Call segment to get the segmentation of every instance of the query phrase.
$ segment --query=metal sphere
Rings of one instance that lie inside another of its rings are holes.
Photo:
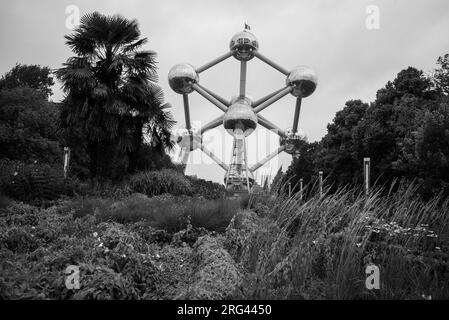
[[[247,61],[251,60],[254,56],[254,52],[258,50],[259,46],[258,41],[254,34],[246,30],[238,33],[232,37],[229,47],[233,51],[235,59],[242,61]]]
[[[243,99],[239,99],[229,107],[223,119],[223,124],[228,133],[235,137],[242,135],[245,137],[249,136],[257,127],[257,115],[255,114],[251,105],[245,98],[241,98]]]
[[[306,97],[311,95],[315,90],[318,83],[317,75],[316,75],[315,71],[308,67],[304,66],[298,66],[293,69],[288,75],[286,80],[286,84],[293,87],[292,94],[296,97]]]
[[[298,155],[299,153],[299,149],[303,141],[307,141],[307,138],[303,130],[299,129],[298,130],[298,131],[294,133],[291,129],[287,129],[286,132],[286,137],[281,137],[280,140],[280,144],[281,146],[285,146],[285,152],[292,155]]]
[[[175,142],[179,145],[181,149],[185,149],[191,151],[193,151],[199,148],[202,141],[202,137],[200,131],[197,129],[193,129],[189,130],[185,129],[180,129],[176,134]]]
[[[172,67],[169,72],[168,77],[170,87],[177,93],[182,94],[188,94],[193,91],[192,84],[199,82],[199,77],[195,69],[192,65],[185,63],[181,64],[178,64]]]

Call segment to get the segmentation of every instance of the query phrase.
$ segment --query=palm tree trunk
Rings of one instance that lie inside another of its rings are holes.
[[[136,172],[138,164],[138,160],[140,152],[141,146],[143,142],[142,132],[143,128],[143,123],[139,120],[135,125],[134,131],[133,134],[133,150],[128,152],[128,157],[129,163],[127,172],[131,174]]]

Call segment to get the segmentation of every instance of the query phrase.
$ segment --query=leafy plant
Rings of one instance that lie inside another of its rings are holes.
[[[168,193],[175,195],[189,195],[193,194],[193,188],[190,182],[181,172],[171,169],[165,169],[158,171],[150,171],[138,173],[132,176],[129,181],[129,188],[135,192],[146,194],[148,196],[153,196]]]

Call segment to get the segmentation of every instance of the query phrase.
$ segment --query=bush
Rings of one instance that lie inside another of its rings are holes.
[[[186,196],[174,196],[168,194],[149,198],[141,194],[135,194],[119,201],[114,201],[110,199],[94,198],[80,198],[64,204],[64,211],[69,211],[76,217],[81,217],[87,215],[93,215],[100,221],[113,221],[121,223],[133,223],[141,221],[145,221],[151,227],[157,229],[162,229],[170,233],[174,233],[186,228],[188,224],[195,228],[204,228],[211,231],[223,232],[236,212],[240,209],[240,203],[239,199],[224,199],[210,200],[202,198],[194,198]]]
[[[18,161],[11,161],[3,159],[0,162],[0,171],[1,183],[0,187],[6,195],[14,199],[35,204],[41,204],[47,201],[54,200],[66,195],[71,195],[76,188],[74,183],[69,179],[64,179],[62,169],[57,168],[44,164],[28,164]]]
[[[175,195],[190,195],[193,193],[193,189],[192,185],[186,177],[181,172],[171,169],[165,169],[158,171],[148,171],[135,174],[130,179],[129,186],[132,191],[145,194],[148,196],[153,196],[168,193]]]
[[[12,204],[0,215],[0,298],[5,299],[130,299],[147,298],[154,293],[159,270],[155,264],[152,248],[136,233],[124,226],[111,222],[97,224],[91,215],[75,219],[70,213],[62,215],[58,208],[41,209],[21,204]],[[66,288],[65,283],[66,277],[65,270],[68,265],[80,266],[80,290],[73,291]],[[18,218],[26,215],[34,215],[38,220]]]
[[[211,181],[209,181],[191,176],[185,176],[190,182],[192,184],[193,190],[192,189],[193,194],[197,196],[201,196],[207,199],[215,199],[224,198],[226,190],[224,185],[219,184]]]

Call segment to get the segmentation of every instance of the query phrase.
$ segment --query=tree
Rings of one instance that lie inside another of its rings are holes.
[[[282,170],[282,165],[278,170],[273,180],[271,185],[275,188],[279,187],[282,183],[283,182],[284,174]]]
[[[317,155],[321,148],[321,144],[318,142],[309,143],[303,140],[300,145],[300,153],[298,158],[294,158],[291,164],[287,170],[285,174],[284,181],[288,180],[291,184],[293,192],[299,192],[299,181],[302,177],[305,185],[313,182],[313,177],[318,174],[317,166],[316,163]]]
[[[53,77],[51,75],[51,71],[49,67],[42,67],[38,65],[27,65],[17,64],[0,79],[0,90],[7,89],[12,89],[18,87],[28,87],[34,89],[39,92],[47,99],[52,93],[51,87],[54,85]]]
[[[449,54],[445,54],[445,55],[438,58],[437,63],[438,67],[435,71],[433,78],[437,88],[441,90],[445,95],[449,95]]]
[[[328,132],[322,140],[322,147],[315,162],[320,169],[327,173],[327,178],[343,185],[356,183],[359,178],[361,170],[360,165],[362,156],[356,153],[354,147],[354,137],[355,129],[364,118],[368,105],[359,100],[353,100],[346,102],[346,107],[337,113],[332,123],[328,125]]]
[[[66,36],[67,44],[76,55],[68,59],[56,74],[63,84],[63,89],[66,94],[61,121],[68,136],[74,128],[81,128],[80,139],[87,141],[86,150],[90,159],[90,171],[92,176],[103,176],[115,178],[127,172],[134,172],[137,167],[138,159],[144,140],[143,132],[147,135],[153,149],[162,152],[172,147],[170,136],[170,129],[174,123],[171,114],[166,110],[170,105],[163,102],[163,92],[157,84],[155,52],[140,50],[148,39],[140,37],[137,20],[128,20],[119,15],[107,16],[95,12],[81,17],[80,25],[72,35]]]
[[[16,88],[0,90],[0,158],[14,160],[19,160],[25,162],[43,162],[51,164],[61,160],[62,154],[58,138],[58,126],[59,110],[55,104],[46,100],[43,96],[41,91],[27,87],[18,87]]]
[[[434,85],[432,79],[416,68],[410,67],[399,72],[394,80],[387,82],[384,88],[378,90],[375,101],[368,105],[359,100],[348,101],[343,109],[337,112],[333,122],[327,126],[328,132],[319,143],[304,145],[301,149],[301,156],[293,161],[286,173],[286,179],[291,179],[293,184],[302,176],[306,183],[313,180],[319,170],[324,170],[328,185],[338,186],[359,184],[363,181],[362,163],[363,157],[370,157],[372,161],[371,170],[372,181],[381,184],[389,184],[396,178],[416,179],[423,184],[422,194],[427,197],[442,191],[449,193],[449,146],[447,142],[449,112],[447,96],[442,94],[448,68],[447,55],[438,59],[439,69],[437,75],[440,87]]]

